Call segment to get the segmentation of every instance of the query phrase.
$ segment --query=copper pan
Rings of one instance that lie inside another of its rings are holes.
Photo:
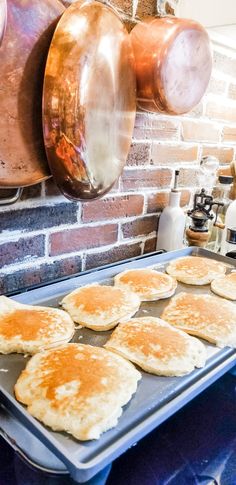
[[[149,17],[135,26],[130,35],[134,52],[137,82],[137,91],[138,105],[141,109],[177,115],[189,112],[201,99],[207,87],[210,78],[212,67],[212,56],[209,38],[205,29],[198,23],[192,20],[166,16],[162,18]]]
[[[131,143],[136,107],[136,84],[134,70],[134,61],[129,36],[122,22],[114,10],[99,2],[81,1],[72,4],[64,13],[55,31],[49,52],[45,74],[43,106],[44,139],[49,165],[55,180],[63,194],[72,200],[94,199],[108,192],[119,176],[125,163]]]
[[[20,187],[34,184],[48,178],[50,175],[43,143],[41,98],[45,63],[48,50],[57,20],[65,9],[59,0],[7,0],[7,24],[0,50],[0,84],[1,88],[0,107],[0,187]]]

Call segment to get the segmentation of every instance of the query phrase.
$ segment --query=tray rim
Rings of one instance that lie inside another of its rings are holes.
[[[156,410],[152,410],[148,416],[126,433],[109,445],[109,454],[107,454],[106,448],[102,450],[94,457],[84,462],[77,460],[76,466],[69,453],[65,452],[65,447],[53,436],[49,434],[50,430],[30,415],[25,408],[21,405],[4,389],[0,385],[0,395],[3,400],[3,404],[17,417],[24,426],[31,425],[33,429],[31,432],[45,444],[66,466],[72,477],[83,482],[89,479],[96,474],[109,463],[126,451],[129,447],[167,419],[188,402],[205,389],[228,370],[235,365],[236,357],[236,350],[227,347],[219,351],[217,361],[210,364],[209,369],[203,368],[201,377],[197,376],[189,383],[185,389],[181,391],[168,402]],[[164,263],[176,258],[193,254],[223,261],[233,266],[236,264],[230,259],[201,248],[188,247],[183,249],[161,254],[155,252],[150,254],[133,258],[90,270],[87,272],[81,273],[69,278],[63,278],[63,282],[68,282],[70,283],[83,277],[86,279],[96,278],[97,271],[99,271],[99,277],[105,279],[107,273],[116,268],[120,270],[123,265],[127,266],[127,264],[134,266],[138,259],[141,263],[145,259],[148,265],[154,264],[156,265]],[[49,289],[48,299],[51,296],[56,296],[54,290],[60,289],[61,281],[42,286],[14,296],[15,300],[19,301],[31,296],[35,302],[34,296],[46,291],[45,288]],[[120,441],[123,441],[122,447],[118,446]]]

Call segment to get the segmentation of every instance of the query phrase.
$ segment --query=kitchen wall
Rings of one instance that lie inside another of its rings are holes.
[[[138,112],[133,135],[133,142],[124,172],[112,191],[102,199],[86,203],[71,202],[62,197],[51,179],[44,183],[25,189],[19,202],[12,206],[1,208],[0,227],[0,292],[4,293],[97,266],[155,250],[158,221],[159,214],[168,201],[168,192],[173,181],[174,168],[180,168],[180,184],[182,188],[182,206],[187,207],[196,182],[199,163],[202,155],[212,154],[218,157],[222,166],[226,166],[235,158],[236,128],[236,51],[214,44],[214,68],[208,91],[201,102],[192,112],[180,117],[174,117]],[[155,1],[149,0],[140,1],[114,0],[113,4],[119,8],[125,19],[132,19],[136,13],[139,17],[155,13]]]

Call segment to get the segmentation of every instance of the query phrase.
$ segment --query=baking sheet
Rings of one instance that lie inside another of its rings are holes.
[[[206,366],[202,369],[197,369],[187,376],[179,377],[159,377],[143,372],[143,377],[139,384],[136,394],[126,406],[116,428],[104,433],[98,441],[80,442],[65,433],[54,432],[40,423],[28,414],[25,407],[15,400],[13,392],[13,387],[21,371],[25,367],[28,357],[16,354],[0,355],[0,369],[1,399],[4,404],[20,421],[24,425],[65,464],[73,478],[82,482],[88,480],[106,465],[175,412],[234,365],[236,361],[236,351],[229,348],[221,349],[206,343],[208,357]],[[14,299],[23,303],[51,306],[57,306],[64,295],[81,285],[97,282],[105,284],[111,284],[114,275],[126,269],[151,266],[163,271],[169,261],[185,255],[197,254],[226,262],[236,267],[233,260],[199,248],[186,248],[186,249],[160,255],[153,255],[130,262],[121,263],[111,267],[99,270],[37,289],[15,296]],[[112,331],[102,332],[95,332],[88,329],[78,328],[72,341],[100,346],[105,343]],[[153,302],[143,302],[136,316],[160,316],[164,307],[168,304],[169,299]],[[210,285],[200,287],[190,286],[178,283],[177,292],[183,291],[199,293],[210,293]]]

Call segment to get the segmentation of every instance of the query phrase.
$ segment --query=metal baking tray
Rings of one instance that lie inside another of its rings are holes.
[[[21,371],[25,366],[28,358],[18,354],[0,355],[0,392],[1,402],[5,407],[8,413],[12,414],[19,422],[20,426],[26,427],[42,445],[38,450],[38,459],[33,458],[39,465],[45,465],[44,449],[48,449],[59,459],[55,468],[58,472],[67,470],[75,480],[83,482],[88,480],[103,468],[201,392],[236,364],[236,351],[228,347],[221,350],[211,344],[206,344],[208,359],[204,368],[194,370],[191,374],[181,377],[158,377],[142,371],[143,377],[139,383],[137,392],[128,404],[124,408],[123,413],[116,427],[102,435],[100,439],[95,441],[81,442],[65,433],[52,431],[28,414],[25,407],[14,399],[13,387]],[[153,254],[93,271],[88,274],[84,274],[14,296],[15,300],[28,304],[52,306],[58,306],[63,296],[79,286],[96,282],[104,284],[111,284],[114,276],[123,270],[133,268],[154,267],[163,272],[167,263],[172,260],[187,255],[198,255],[225,262],[232,267],[236,266],[233,260],[200,248],[185,248],[185,249],[162,254]],[[83,328],[77,329],[73,341],[100,346],[105,343],[112,331],[98,332]],[[136,316],[160,316],[163,309],[168,303],[169,299],[153,302],[143,302]],[[201,287],[191,286],[178,283],[177,292],[182,291],[202,293],[210,293],[210,285]],[[27,454],[32,457],[30,449]]]

